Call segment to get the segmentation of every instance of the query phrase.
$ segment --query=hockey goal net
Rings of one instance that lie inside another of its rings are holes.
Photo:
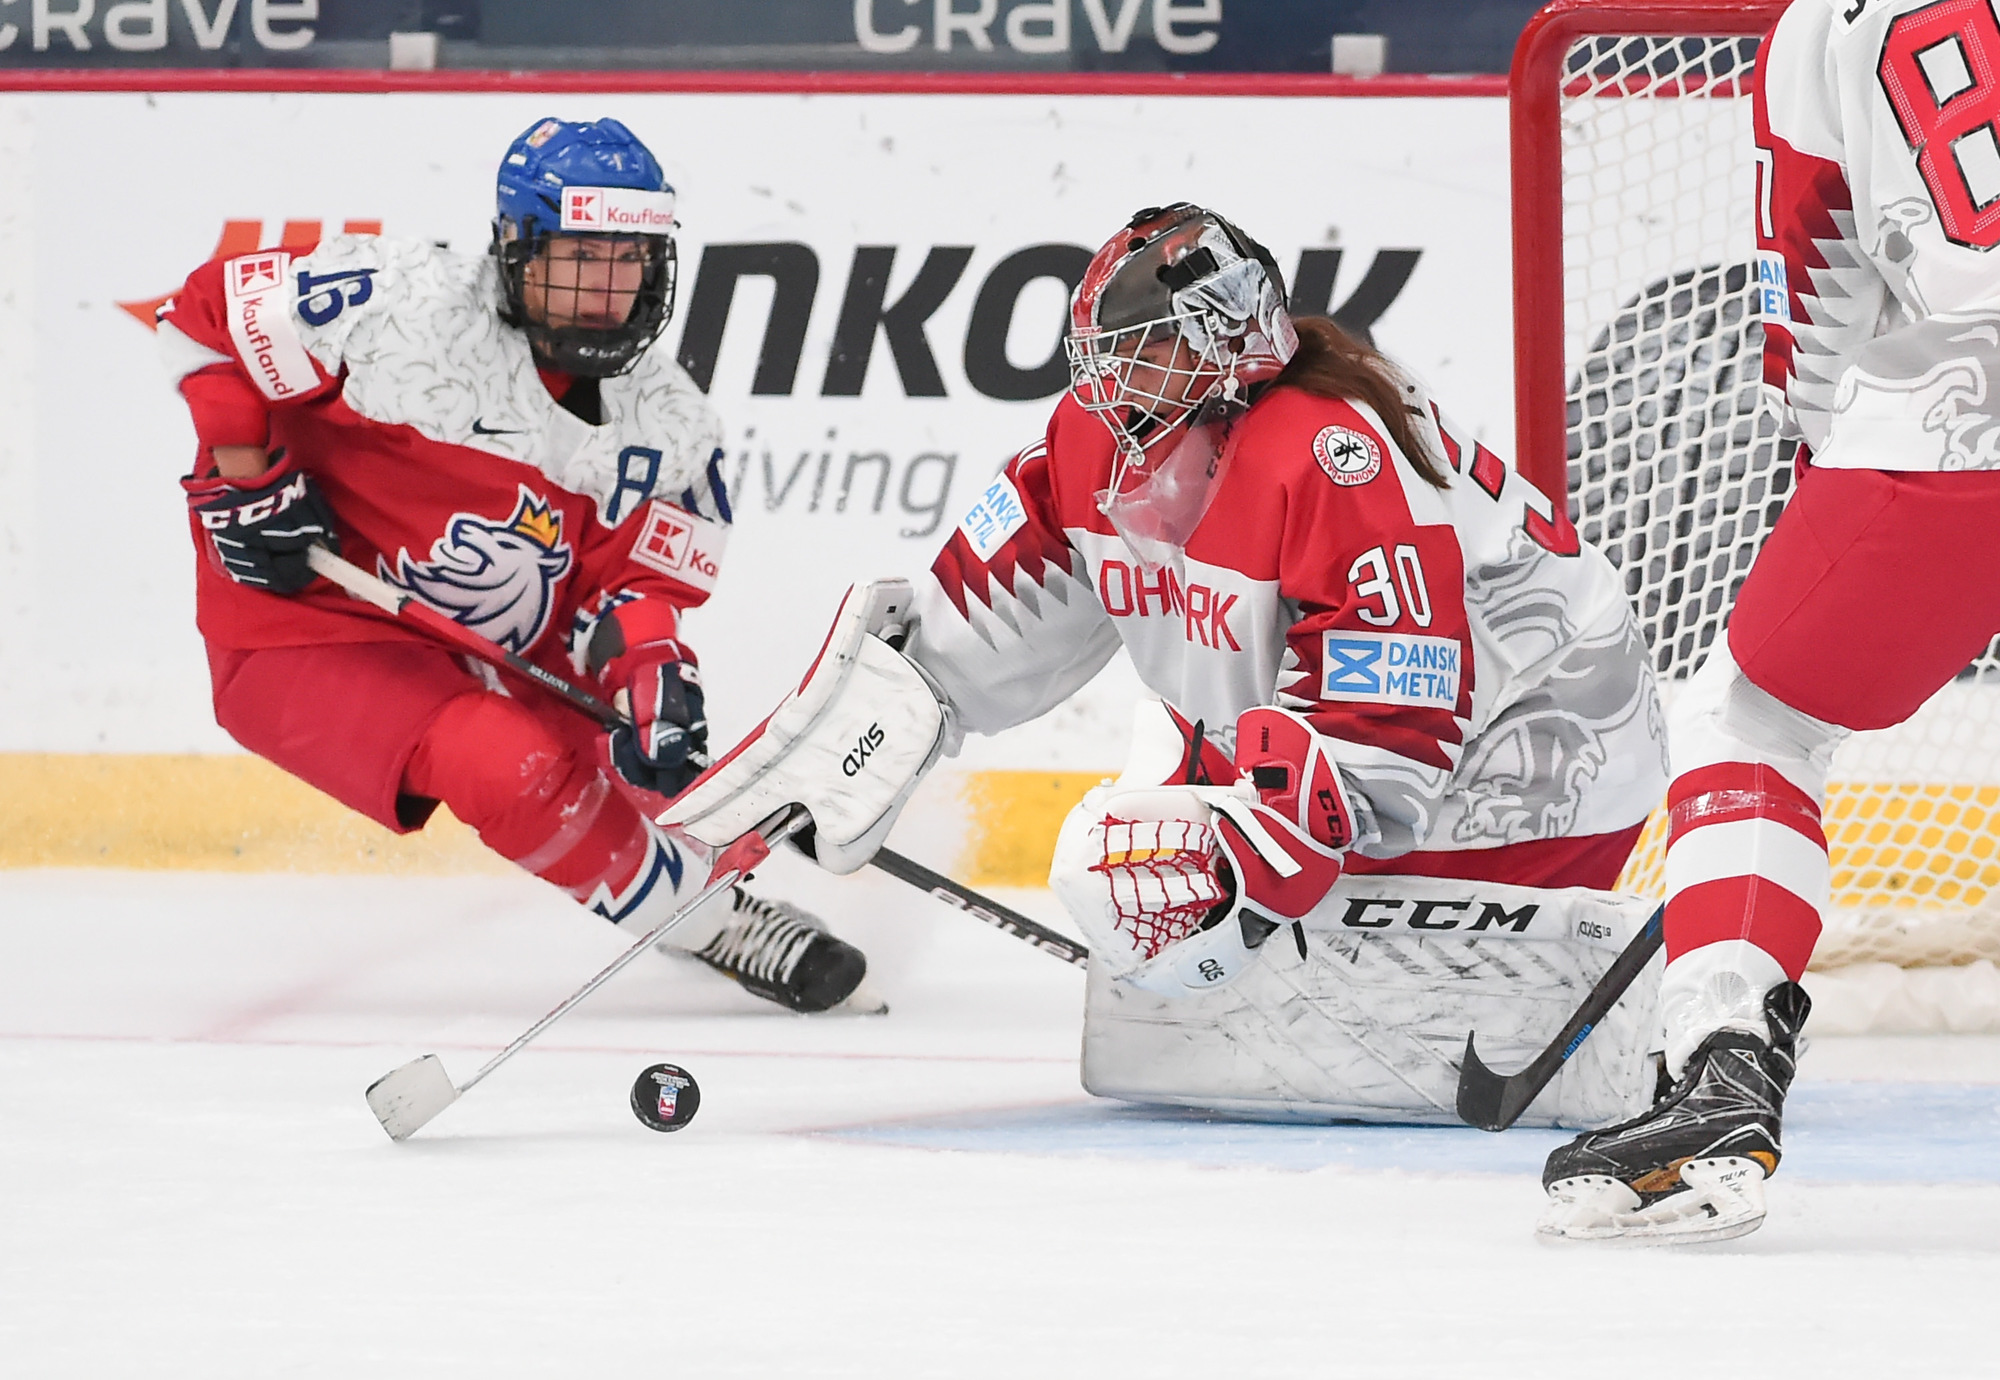
[[[1532,20],[1518,47],[1510,84],[1516,280],[1517,446],[1524,472],[1552,494],[1566,491],[1577,528],[1621,570],[1669,700],[1718,642],[1736,592],[1791,490],[1793,449],[1760,392],[1761,353],[1752,211],[1756,177],[1750,92],[1759,41],[1785,7],[1762,0],[1556,0]],[[1841,972],[1845,1028],[2000,1030],[2000,759],[2000,641],[1902,727],[1850,738],[1837,755],[1825,809],[1834,904],[1812,966]],[[1657,812],[1621,884],[1654,895],[1663,891],[1664,821]]]

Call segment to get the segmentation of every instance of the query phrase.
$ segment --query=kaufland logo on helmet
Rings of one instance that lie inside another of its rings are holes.
[[[564,189],[561,205],[560,228],[565,231],[582,231],[603,233],[668,234],[674,229],[674,199],[671,193],[621,188],[571,187]]]

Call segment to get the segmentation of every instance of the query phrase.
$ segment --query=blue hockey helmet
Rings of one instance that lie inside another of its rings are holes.
[[[536,122],[509,146],[498,171],[493,250],[500,268],[504,319],[523,330],[541,363],[579,376],[608,377],[629,370],[672,318],[677,278],[673,190],[654,155],[620,122],[610,119],[577,123],[545,118]]]

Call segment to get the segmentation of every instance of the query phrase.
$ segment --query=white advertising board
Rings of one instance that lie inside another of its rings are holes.
[[[362,223],[480,253],[487,241],[499,151],[535,118],[616,116],[656,150],[680,194],[682,278],[669,345],[701,362],[730,438],[725,466],[739,520],[717,598],[690,622],[707,671],[716,736],[726,742],[761,717],[815,648],[840,591],[853,578],[920,571],[993,471],[1045,425],[1050,391],[1066,289],[1054,272],[1103,240],[1141,206],[1188,198],[1226,212],[1335,308],[1375,300],[1377,342],[1418,370],[1499,449],[1512,440],[1505,102],[1498,99],[926,94],[543,94],[424,91],[368,93],[0,93],[0,159],[11,180],[0,221],[0,751],[223,751],[231,746],[209,718],[205,664],[193,625],[189,550],[177,477],[189,467],[193,435],[140,318],[225,240],[247,249]],[[988,765],[1113,765],[1087,713],[1056,729],[1027,730],[973,752]]]

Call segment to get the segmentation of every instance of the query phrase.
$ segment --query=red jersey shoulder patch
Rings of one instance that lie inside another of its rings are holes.
[[[1320,430],[1313,441],[1313,453],[1322,471],[1339,486],[1354,486],[1364,484],[1375,478],[1382,468],[1382,449],[1373,437],[1364,432],[1340,425],[1328,425]]]

